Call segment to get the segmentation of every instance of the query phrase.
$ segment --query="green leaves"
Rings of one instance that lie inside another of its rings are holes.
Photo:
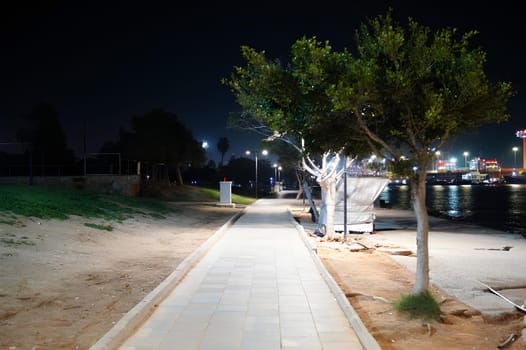
[[[365,144],[379,148],[386,157],[397,160],[403,154],[424,164],[427,150],[442,144],[451,136],[486,123],[505,121],[508,117],[506,104],[513,95],[511,84],[504,82],[490,83],[484,70],[487,55],[479,48],[472,48],[470,41],[478,32],[458,33],[456,29],[447,28],[434,31],[409,18],[406,27],[396,23],[389,11],[385,16],[379,16],[360,26],[356,34],[357,55],[353,56],[346,50],[335,52],[327,41],[322,42],[314,38],[301,38],[292,45],[289,64],[285,67],[267,58],[264,51],[258,52],[245,46],[241,49],[247,65],[234,71],[229,80],[222,81],[231,88],[244,112],[275,131],[304,138],[309,150],[326,152],[344,148],[359,150]]]

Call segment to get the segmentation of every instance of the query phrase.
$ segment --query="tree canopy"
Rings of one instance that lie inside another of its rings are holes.
[[[32,111],[23,117],[23,126],[17,130],[17,137],[18,141],[28,144],[35,160],[43,165],[59,165],[70,164],[74,159],[73,151],[67,147],[67,138],[59,119],[59,114],[50,104],[44,103],[40,103],[33,106]]]
[[[141,116],[134,116],[131,121],[132,131],[121,129],[119,139],[111,148],[116,149],[124,153],[129,158],[160,165],[164,165],[165,173],[162,179],[167,180],[167,173],[170,167],[176,168],[177,172],[178,182],[182,183],[181,167],[191,164],[195,166],[199,166],[203,165],[206,159],[205,153],[198,141],[194,139],[192,132],[179,120],[175,114],[167,112],[161,109],[154,109]],[[106,145],[107,148],[112,145]]]
[[[333,53],[328,42],[322,43],[314,39],[302,38],[292,45],[290,63],[285,67],[277,60],[273,61],[265,56],[265,51],[259,52],[247,46],[241,47],[242,55],[247,63],[245,67],[236,67],[231,76],[222,82],[231,89],[243,111],[238,117],[238,124],[247,125],[256,131],[266,130],[266,136],[276,136],[288,140],[299,148],[303,139],[306,152],[322,153],[329,151],[339,151],[352,145],[354,151],[360,150],[364,140],[359,133],[353,132],[354,124],[349,124],[344,115],[334,109],[327,91],[345,72],[350,57],[347,52]],[[313,79],[317,84],[310,84]]]
[[[230,146],[229,139],[226,137],[220,137],[216,145],[218,150],[221,154],[221,159],[220,164],[221,168],[224,164],[224,156],[228,150]]]

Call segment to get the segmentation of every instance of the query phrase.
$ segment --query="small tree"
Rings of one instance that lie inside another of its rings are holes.
[[[429,265],[428,242],[429,223],[426,205],[426,173],[435,153],[451,136],[486,123],[506,121],[508,117],[506,105],[512,94],[511,84],[503,82],[490,83],[483,68],[487,57],[482,50],[470,48],[469,42],[476,33],[470,32],[459,36],[455,29],[442,29],[434,32],[410,19],[406,28],[394,22],[390,13],[385,16],[380,16],[361,26],[356,36],[358,55],[348,66],[347,72],[338,84],[333,85],[328,93],[331,97],[336,110],[348,114],[349,119],[357,123],[372,147],[392,161],[395,170],[410,176],[412,201],[417,221],[417,261],[416,278],[413,293],[418,294],[427,291],[429,286]]]
[[[327,157],[336,153],[347,154],[350,149],[355,153],[359,152],[367,142],[355,130],[355,124],[349,124],[343,113],[335,113],[330,98],[326,92],[346,70],[348,57],[347,53],[331,54],[331,47],[314,39],[303,38],[292,45],[290,64],[285,67],[278,61],[270,61],[263,52],[258,52],[246,46],[242,47],[242,54],[248,64],[244,67],[237,67],[229,79],[222,81],[231,88],[244,112],[238,117],[238,124],[248,125],[250,129],[261,133],[265,131],[267,136],[273,139],[283,139],[299,151],[300,157],[305,159],[307,163],[314,164],[310,159],[309,154],[323,154],[322,169],[311,166],[307,168],[319,176],[317,180],[323,189],[335,194],[338,172],[334,172]],[[332,239],[334,232],[333,219],[328,212],[326,228],[327,238]],[[312,85],[307,82],[314,78],[319,84]],[[334,196],[326,195],[325,200],[335,200]],[[328,203],[327,208],[333,207],[335,203]]]

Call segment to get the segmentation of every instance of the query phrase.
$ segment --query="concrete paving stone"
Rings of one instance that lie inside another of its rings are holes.
[[[278,332],[271,330],[262,330],[244,331],[241,344],[241,349],[246,350],[265,350],[280,349],[281,345],[281,341],[279,332],[278,328]]]
[[[300,312],[298,313],[305,312],[310,312],[310,308],[308,304],[280,304],[279,308],[280,314],[287,313]]]
[[[274,314],[276,315],[258,316],[248,315],[246,316],[244,329],[247,331],[258,329],[258,327],[263,327],[267,325],[271,325],[277,327],[276,329],[279,331],[280,318],[278,314]]]
[[[209,321],[210,326],[214,325],[215,323],[223,325],[229,325],[230,323],[234,323],[238,324],[244,322],[246,317],[246,312],[242,311],[220,311],[216,310],[212,315]]]
[[[165,299],[162,303],[163,306],[169,306],[178,307],[176,306],[184,307],[190,303],[191,297],[191,296],[170,295],[170,296]]]
[[[283,325],[289,325],[299,323],[312,323],[313,325],[313,318],[311,313],[309,312],[305,312],[301,313],[281,313],[280,316],[280,323]]]
[[[315,319],[315,325],[319,332],[347,332],[352,329],[350,323],[346,323],[347,319],[345,318],[336,317],[334,318],[325,318],[321,319],[319,318]]]
[[[190,300],[191,305],[192,304],[211,304],[215,305],[219,303],[223,295],[218,293],[219,294],[197,294],[193,296]]]
[[[299,296],[293,295],[280,295],[279,298],[279,302],[281,305],[286,304],[284,305],[295,304],[299,304],[304,305],[308,304],[307,297],[304,295],[297,295]]]
[[[219,337],[215,336],[211,337],[205,337],[199,347],[199,350],[236,350],[241,349],[241,339],[236,337]]]
[[[273,304],[278,305],[279,303],[279,297],[276,295],[271,295],[260,294],[256,295],[251,295],[250,297],[249,304]]]
[[[315,349],[362,349],[358,339],[298,233],[288,214],[266,198],[247,208],[245,214],[217,241],[134,335],[120,349],[131,350],[143,349],[225,350],[248,349],[252,350]]]
[[[292,349],[297,350],[299,349],[304,350],[323,350],[322,346],[317,336],[311,336],[292,336],[290,337],[282,336],[282,350],[288,350]]]
[[[361,349],[362,347],[358,340],[355,342],[335,342],[323,343],[323,350],[344,350]]]
[[[246,313],[248,309],[248,305],[246,303],[244,304],[226,304],[220,303],[217,307],[216,311],[221,312],[242,312]]]
[[[281,324],[280,328],[282,337],[310,336],[317,337],[317,330],[313,322],[309,323],[301,323],[296,324],[286,325]]]
[[[311,312],[313,316],[316,320],[330,320],[334,319],[343,320],[347,320],[345,314],[340,310],[338,305],[335,300],[331,305],[326,303],[317,305],[316,308],[311,308]]]
[[[218,306],[219,308],[219,305],[248,305],[250,297],[249,293],[225,293],[221,298],[221,299]]]
[[[253,284],[253,285],[251,289],[251,295],[254,296],[273,296],[278,297],[278,290],[276,284],[270,283],[261,283],[261,282],[257,284]]]
[[[319,331],[318,334],[322,344],[331,343],[359,342],[359,341],[356,335],[352,333],[348,332],[343,332],[331,331],[325,332]]]
[[[247,315],[252,316],[269,316],[278,315],[279,313],[279,305],[276,303],[254,303],[250,302],[248,305]]]
[[[284,295],[295,296],[303,296],[304,294],[304,290],[302,286],[288,287],[278,286],[278,292],[280,296],[286,296]]]
[[[161,343],[159,344],[157,348],[150,348],[150,350],[154,349],[159,350],[171,350],[178,349],[191,350],[195,350],[199,349],[200,344],[205,333],[204,330],[200,331],[192,330],[180,330],[180,331],[169,333],[163,338]]]

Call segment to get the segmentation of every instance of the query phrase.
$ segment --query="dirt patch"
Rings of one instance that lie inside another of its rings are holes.
[[[431,292],[441,304],[442,320],[428,322],[412,319],[396,310],[392,303],[403,294],[410,293],[414,282],[414,274],[392,260],[389,255],[398,249],[394,246],[376,247],[374,243],[367,240],[365,235],[355,235],[349,239],[350,246],[344,249],[342,242],[324,242],[312,235],[312,239],[317,246],[317,252],[324,265],[336,281],[367,328],[383,350],[395,350],[418,349],[434,350],[495,349],[512,334],[518,335],[517,340],[505,348],[514,350],[526,349],[526,343],[520,339],[521,330],[523,326],[523,315],[517,312],[494,319],[484,318],[479,312],[447,294],[435,286],[431,286]],[[299,222],[310,222],[310,214],[299,211],[293,213]]]
[[[431,292],[441,304],[443,320],[428,323],[418,320],[412,320],[405,315],[398,313],[391,303],[401,295],[410,292],[415,276],[394,262],[385,253],[340,251],[319,247],[318,253],[324,264],[344,292],[366,326],[384,350],[393,349],[495,349],[513,333],[520,335],[522,324],[522,315],[512,314],[499,319],[485,319],[475,310],[447,295],[438,288],[433,287]],[[506,349],[524,349],[526,345],[522,340],[518,340]]]
[[[138,217],[118,224],[80,218],[74,218],[64,221],[17,218],[17,225],[0,224],[0,349],[87,349],[108,331],[120,318],[140,301],[173,271],[179,263],[196,249],[242,208],[226,208],[202,205],[177,206],[177,211],[164,219]],[[84,226],[86,222],[114,226],[112,232]]]

